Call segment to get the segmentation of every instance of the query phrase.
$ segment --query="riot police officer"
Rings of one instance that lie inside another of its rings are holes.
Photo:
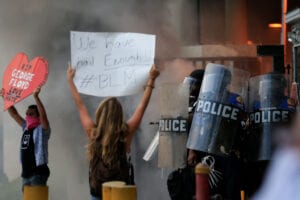
[[[225,199],[229,199],[236,200],[240,199],[240,176],[241,164],[235,147],[237,139],[241,130],[241,122],[244,116],[244,105],[242,96],[232,90],[234,84],[231,71],[223,65],[213,64],[208,64],[206,68],[203,81],[200,92],[191,127],[187,144],[187,148],[194,150],[195,154],[193,163],[190,159],[190,164],[203,161],[208,163],[211,168],[211,182],[210,195],[214,196],[218,195]],[[245,84],[247,81],[248,72],[245,77],[242,76],[237,78],[245,79]],[[244,90],[236,90],[239,91],[246,91]]]
[[[245,168],[243,169],[244,173],[245,187],[246,191],[250,197],[255,193],[260,186],[265,174],[267,168],[272,157],[276,144],[275,140],[279,136],[277,133],[279,128],[289,125],[296,110],[296,103],[295,99],[291,98],[286,95],[287,91],[287,81],[284,76],[285,75],[275,72],[270,72],[270,73],[258,76],[252,77],[249,82],[249,103],[247,107],[249,114],[249,125],[247,129],[247,133],[244,139],[244,148]]]
[[[195,193],[195,180],[194,167],[190,165],[186,165],[185,167],[176,170],[170,173],[167,182],[169,195],[172,200],[193,200]],[[192,71],[190,75],[184,79],[183,83],[188,85],[189,91],[189,105],[188,112],[189,110],[188,117],[188,129],[190,127],[196,105],[197,105],[197,100],[199,93],[204,73],[204,70],[200,69],[195,69],[197,70]],[[189,149],[187,150],[188,155],[194,155],[194,151]]]
[[[200,90],[204,74],[204,70],[200,69],[195,69],[197,70],[192,71],[190,75],[184,79],[183,83],[185,83],[189,85],[189,116],[188,120],[189,124],[189,128],[190,128],[195,110],[197,104],[197,100],[199,95]],[[189,165],[193,166],[196,162],[196,152],[192,149],[188,149],[188,159],[187,161]]]

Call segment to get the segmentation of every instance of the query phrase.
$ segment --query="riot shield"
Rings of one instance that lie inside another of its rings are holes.
[[[182,84],[162,84],[160,92],[160,102],[161,118],[159,122],[159,135],[158,158],[158,166],[164,168],[178,168],[184,166],[186,160],[186,156],[187,152],[186,147],[188,124],[187,120],[188,116],[188,109],[189,89],[187,84],[180,83]]]
[[[190,130],[187,144],[187,148],[214,154],[223,155],[229,154],[232,150],[244,116],[244,99],[246,95],[249,76],[249,73],[243,70],[235,69],[230,69],[223,65],[209,63],[206,67],[204,77],[200,91]]]
[[[247,106],[247,110],[249,113],[249,125],[246,139],[245,137],[246,147],[246,155],[249,161],[270,160],[271,158],[275,146],[276,131],[281,127],[288,124],[291,120],[291,116],[295,111],[296,106],[295,101],[287,96],[287,81],[282,74],[271,73],[263,75],[256,76],[249,79],[249,102]]]

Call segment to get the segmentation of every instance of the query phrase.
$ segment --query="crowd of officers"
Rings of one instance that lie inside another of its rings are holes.
[[[260,187],[269,164],[272,159],[272,155],[278,144],[278,139],[280,135],[287,134],[286,128],[288,128],[296,111],[297,101],[296,96],[287,95],[290,91],[288,82],[284,75],[276,72],[272,72],[262,75],[245,78],[247,76],[235,77],[236,72],[222,65],[214,64],[208,64],[205,70],[195,70],[183,81],[189,84],[190,88],[189,109],[190,113],[189,120],[190,127],[187,145],[188,153],[187,164],[187,168],[193,168],[199,162],[205,163],[211,168],[210,181],[210,187],[209,191],[211,199],[241,200],[241,190],[250,198],[257,192]],[[194,199],[194,193],[184,197],[187,199]],[[172,199],[177,199],[176,196],[172,196],[169,186],[169,192]]]

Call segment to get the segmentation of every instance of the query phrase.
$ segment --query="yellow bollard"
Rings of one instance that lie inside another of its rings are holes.
[[[112,181],[110,182],[106,182],[102,184],[102,199],[105,200],[136,200],[137,198],[137,193],[136,186],[134,185],[126,185],[125,182],[116,181]]]
[[[124,186],[125,184],[125,182],[119,181],[113,181],[109,182],[106,182],[102,184],[102,199],[105,200],[112,200],[112,187],[120,186]]]
[[[244,190],[241,190],[241,200],[248,200],[246,193]]]
[[[137,193],[136,186],[134,185],[123,185],[125,186],[121,186],[113,187],[112,190],[112,199],[110,200],[137,200]]]
[[[24,186],[23,200],[48,200],[48,186]]]

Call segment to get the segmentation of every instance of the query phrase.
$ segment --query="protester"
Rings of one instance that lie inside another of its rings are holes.
[[[74,83],[73,79],[75,75],[75,70],[69,65],[67,72],[67,77],[71,92],[78,110],[80,117],[81,123],[89,140],[87,151],[89,163],[89,177],[91,200],[98,200],[102,198],[102,191],[101,186],[103,182],[111,181],[115,180],[127,182],[128,184],[129,174],[129,167],[126,154],[130,152],[130,147],[134,134],[139,126],[150,99],[154,87],[155,79],[160,75],[154,64],[149,73],[149,78],[144,88],[144,92],[141,100],[131,118],[126,122],[123,121],[123,111],[120,102],[114,97],[107,98],[100,102],[95,114],[95,122],[88,112],[86,106],[82,100]]]
[[[37,105],[30,105],[26,112],[26,118],[21,117],[18,112],[14,106],[9,107],[8,111],[11,117],[22,127],[23,133],[21,141],[20,154],[22,169],[23,188],[28,185],[34,186],[39,185],[46,185],[50,172],[48,165],[48,141],[50,137],[50,132],[51,132],[49,123],[45,108],[39,97],[40,90],[42,89],[38,88],[32,93]]]

